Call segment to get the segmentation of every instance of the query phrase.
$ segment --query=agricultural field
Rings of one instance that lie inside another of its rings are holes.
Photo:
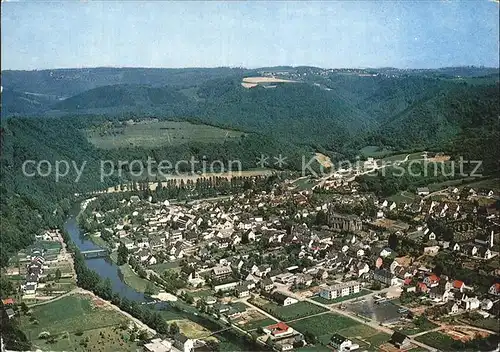
[[[331,313],[328,313],[302,319],[289,323],[290,326],[302,333],[308,332],[314,334],[319,341],[323,344],[328,344],[332,335],[341,330],[360,325],[359,323],[349,318]]]
[[[97,147],[103,149],[108,149],[134,147],[139,147],[150,148],[164,146],[172,146],[179,145],[191,142],[210,143],[222,143],[228,139],[235,139],[240,138],[245,134],[238,131],[223,129],[207,125],[199,124],[194,124],[183,121],[152,121],[154,122],[128,124],[117,126],[106,124],[85,131],[88,140]]]
[[[443,334],[439,332],[432,332],[416,337],[415,340],[424,343],[437,349],[445,351],[449,351],[453,350],[452,344],[455,340],[450,337],[450,336]]]
[[[465,186],[463,187],[471,188],[480,189],[484,188],[489,190],[500,191],[500,179],[498,178],[494,178],[492,179],[488,179],[477,181],[478,182],[469,183]]]
[[[301,301],[297,303],[287,306],[280,306],[275,303],[266,300],[261,298],[252,301],[251,303],[257,306],[270,314],[275,317],[283,321],[289,321],[328,311],[324,308],[316,305],[309,302]]]
[[[274,77],[265,77],[260,76],[256,77],[246,77],[242,79],[241,85],[245,88],[252,88],[260,84],[284,83],[292,83],[297,82],[291,80],[281,79]]]
[[[33,307],[30,312],[20,317],[20,327],[37,348],[44,350],[59,351],[86,351],[90,350],[97,351],[109,351],[113,350],[128,351],[135,351],[137,345],[133,342],[128,341],[126,331],[120,327],[128,323],[128,319],[116,311],[101,307],[99,301],[94,301],[90,296],[78,295],[72,295],[53,302]],[[42,332],[50,336],[47,338],[39,338]]]
[[[404,334],[409,336],[412,335],[416,334],[436,328],[438,325],[433,323],[426,319],[417,318],[421,322],[413,323],[414,322],[409,323],[402,327],[399,331]]]
[[[490,317],[488,318],[468,319],[463,318],[459,321],[464,322],[469,325],[489,330],[494,331],[497,333],[500,333],[500,325],[497,319],[493,318],[494,317]]]

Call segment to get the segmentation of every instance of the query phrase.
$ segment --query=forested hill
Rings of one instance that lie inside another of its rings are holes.
[[[99,68],[65,69],[58,69],[27,71],[6,70],[2,72],[2,85],[14,91],[53,95],[66,98],[81,93],[85,91],[103,86],[127,84],[148,85],[159,87],[163,86],[188,87],[200,84],[208,80],[253,72],[251,70],[225,67],[217,68],[187,68],[183,69],[143,68],[120,68],[103,67]]]
[[[161,106],[166,109],[173,105],[182,107],[189,106],[188,97],[184,94],[180,93],[177,89],[169,87],[153,87],[141,85],[129,85],[116,85],[100,87],[86,91],[64,100],[57,103],[51,107],[55,110],[64,110],[70,112],[81,111],[88,112],[94,109],[101,109],[112,108],[108,111],[112,113],[114,109],[127,109],[132,110],[137,108],[146,110],[151,107],[156,106]]]
[[[1,228],[2,235],[0,264],[4,264],[9,255],[29,243],[33,235],[45,227],[60,221],[69,203],[66,199],[76,192],[104,188],[96,168],[99,159],[127,160],[142,159],[153,156],[158,159],[177,160],[193,156],[200,161],[204,155],[211,159],[240,159],[245,168],[255,167],[255,159],[261,154],[274,155],[283,154],[290,158],[287,167],[296,168],[301,156],[319,150],[338,158],[354,158],[365,145],[375,145],[398,150],[412,148],[423,150],[431,147],[467,157],[485,160],[486,172],[497,172],[499,158],[499,80],[493,76],[462,78],[443,76],[442,72],[421,74],[387,71],[391,74],[356,70],[344,72],[305,67],[292,69],[284,67],[293,83],[262,84],[249,89],[241,85],[242,77],[258,73],[239,69],[160,70],[138,69],[105,69],[20,72],[2,72],[2,113],[16,111],[17,116],[2,120],[2,153],[0,158]],[[147,117],[183,119],[238,129],[247,133],[244,137],[218,144],[189,143],[147,148],[127,147],[105,151],[95,148],[85,137],[84,130],[105,124],[118,125],[131,117],[142,118]],[[21,165],[26,160],[73,160],[80,165],[87,160],[86,172],[78,183],[73,182],[76,174],[56,182],[50,177],[27,178],[21,174]],[[67,116],[54,119],[51,113],[57,110]],[[42,110],[47,115],[40,118],[28,118]],[[65,93],[73,96],[63,100],[58,98]],[[100,115],[85,115],[89,111]],[[118,180],[107,180],[110,184]]]

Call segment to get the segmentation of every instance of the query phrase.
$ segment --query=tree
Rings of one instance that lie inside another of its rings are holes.
[[[61,270],[58,268],[55,273],[55,281],[59,281],[61,277]]]
[[[128,259],[128,250],[124,244],[122,243],[120,243],[117,253],[118,254],[117,263],[119,266],[124,264],[127,263]]]
[[[145,289],[145,294],[150,296],[154,294],[155,294],[156,289],[152,282],[148,281],[148,282]]]
[[[312,344],[313,345],[317,343],[317,338],[313,333],[309,331],[305,331],[304,336],[305,339],[308,344]]]
[[[215,351],[216,352],[220,351],[220,346],[218,342],[213,340],[208,340],[207,342],[206,340],[206,345],[211,351]]]
[[[172,322],[174,323],[170,324],[169,331],[170,335],[174,336],[175,335],[179,333],[180,331],[180,329],[176,322]]]
[[[395,233],[391,233],[388,239],[388,245],[392,250],[396,250],[398,247],[399,241],[398,237]]]
[[[23,313],[24,314],[28,313],[29,309],[29,308],[25,302],[21,302],[20,307],[20,308]]]
[[[140,331],[138,336],[139,340],[144,341],[148,339],[149,337],[149,336],[146,330],[142,330]]]
[[[316,225],[326,225],[327,223],[327,214],[322,210],[321,210],[317,212],[315,222]]]

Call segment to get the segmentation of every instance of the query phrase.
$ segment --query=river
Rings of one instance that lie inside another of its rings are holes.
[[[149,297],[125,284],[120,274],[118,266],[108,258],[95,258],[93,259],[86,259],[87,266],[98,273],[100,277],[111,280],[113,291],[128,299],[136,301],[141,303],[151,301]],[[78,224],[77,217],[81,208],[80,203],[77,203],[72,209],[68,218],[64,224],[64,229],[67,231],[75,245],[82,251],[97,249],[101,248],[84,235]],[[148,305],[149,308],[157,310],[167,310],[174,315],[177,316],[176,319],[187,319],[197,323],[212,331],[220,330],[222,328],[213,322],[196,315],[191,312],[170,308],[167,303],[158,303],[160,304]],[[246,341],[236,334],[229,331],[225,331],[214,335],[220,340],[220,351],[247,351],[249,346]],[[259,350],[256,346],[251,350]]]

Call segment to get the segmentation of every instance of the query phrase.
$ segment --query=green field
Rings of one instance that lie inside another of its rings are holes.
[[[414,200],[416,196],[417,195],[407,191],[402,191],[398,193],[389,197],[388,196],[388,201],[399,203],[412,203]]]
[[[448,336],[438,332],[431,332],[424,335],[416,337],[415,340],[416,340],[443,351],[450,351],[454,349],[451,346],[455,340]]]
[[[376,146],[366,146],[360,150],[360,152],[363,156],[368,157],[378,158],[382,158],[385,156],[390,155],[394,151]]]
[[[287,306],[280,306],[275,303],[271,302],[261,299],[258,303],[252,302],[259,307],[273,316],[283,321],[288,321],[301,318],[320,313],[328,311],[326,309],[316,305],[309,302],[301,301],[291,305]]]
[[[133,147],[141,147],[150,148],[162,146],[171,146],[183,144],[191,142],[210,143],[222,143],[226,140],[231,139],[238,139],[245,134],[238,131],[223,129],[207,125],[199,124],[194,124],[183,121],[157,121],[155,122],[131,124],[119,126],[112,126],[109,124],[102,125],[86,131],[86,135],[89,142],[102,149],[107,149]]]
[[[358,293],[343,297],[336,298],[331,300],[318,296],[312,298],[313,300],[323,304],[332,304],[339,303],[344,301],[361,297],[371,293],[371,291],[363,289],[358,292]]]
[[[479,189],[477,188],[482,188],[486,189],[499,191],[500,189],[500,179],[498,178],[494,178],[492,179],[486,179],[471,183],[469,183],[464,187]]]
[[[137,344],[128,342],[119,326],[129,320],[117,311],[94,307],[90,296],[72,295],[50,303],[33,307],[31,316],[25,315],[20,317],[20,328],[38,349],[56,351],[84,351],[93,350],[98,351],[101,347],[106,351],[116,350],[125,351],[135,351]],[[54,343],[49,343],[45,340],[38,337],[41,332],[47,332],[56,337]],[[84,342],[88,337],[88,344],[84,347]]]
[[[418,333],[426,331],[431,330],[437,327],[438,325],[433,323],[426,319],[421,320],[423,321],[419,325],[412,323],[410,323],[400,330],[403,334],[410,336],[411,335],[418,334]]]
[[[329,313],[302,319],[288,324],[301,333],[308,331],[316,336],[320,342],[326,345],[329,342],[332,335],[340,330],[360,325],[359,323],[349,318],[331,313]]]
[[[123,279],[126,284],[137,291],[141,292],[145,292],[148,284],[155,286],[155,293],[159,292],[160,289],[151,282],[138,276],[132,269],[129,264],[125,264],[119,267],[121,275],[123,275]]]

